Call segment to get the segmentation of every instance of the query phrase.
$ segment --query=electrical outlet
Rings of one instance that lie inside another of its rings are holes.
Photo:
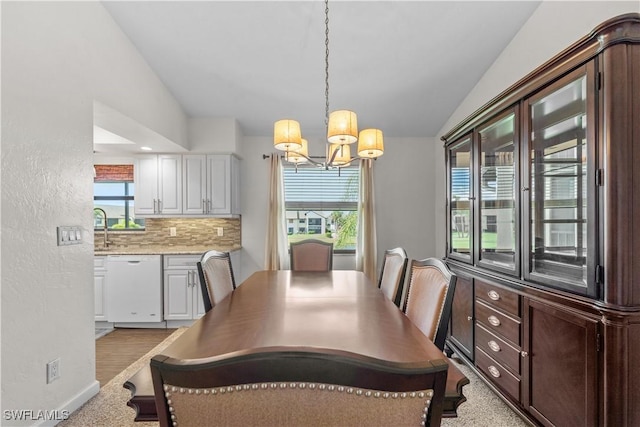
[[[58,358],[48,363],[47,363],[46,367],[47,377],[47,384],[48,384],[59,378],[60,378],[60,359]]]
[[[217,236],[221,237],[222,235],[223,237],[223,227],[217,227]]]
[[[177,234],[177,232],[176,227],[171,227],[169,228],[170,234],[171,237],[175,237]]]

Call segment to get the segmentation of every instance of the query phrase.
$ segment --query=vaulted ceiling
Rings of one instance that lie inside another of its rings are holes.
[[[104,6],[189,115],[193,117],[232,117],[238,120],[244,134],[250,136],[271,136],[274,121],[283,118],[299,119],[304,134],[322,135],[324,131],[325,103],[325,5],[321,0],[300,1],[106,1]],[[539,1],[336,1],[329,2],[329,109],[352,109],[358,114],[359,128],[378,127],[389,137],[435,136],[452,113],[539,5]]]

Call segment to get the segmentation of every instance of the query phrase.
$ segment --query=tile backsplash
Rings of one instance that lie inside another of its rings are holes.
[[[134,231],[109,231],[110,249],[128,249],[158,247],[185,247],[192,246],[199,247],[206,246],[230,248],[241,246],[241,218],[175,218],[146,218],[145,223],[145,231],[138,232]],[[102,232],[95,231],[95,247],[101,247],[103,243],[103,236]],[[176,236],[170,236],[170,230],[174,226],[176,230]],[[224,236],[218,236],[217,229],[222,228]]]

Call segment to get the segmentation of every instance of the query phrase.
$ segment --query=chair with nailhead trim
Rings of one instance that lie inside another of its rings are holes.
[[[290,244],[290,269],[294,271],[328,271],[332,270],[333,252],[333,243],[326,242],[316,239],[308,239]]]
[[[403,310],[407,316],[440,350],[444,350],[445,341],[450,319],[457,276],[440,260],[436,258],[428,258],[420,261],[412,260],[410,266],[406,297]]]
[[[161,427],[179,427],[216,425],[229,426],[295,426],[312,425],[335,426],[363,425],[374,426],[440,426],[448,366],[446,360],[433,360],[407,366],[342,352],[323,352],[316,348],[278,348],[248,350],[229,357],[221,356],[204,359],[181,360],[158,354],[150,360],[158,418]]]
[[[233,270],[229,253],[211,250],[204,253],[197,265],[205,312],[208,312],[217,303],[223,299],[236,288],[235,280]]]
[[[390,299],[396,306],[401,307],[405,278],[408,261],[408,257],[406,252],[402,247],[386,250],[383,259],[382,267],[378,286],[389,300]]]

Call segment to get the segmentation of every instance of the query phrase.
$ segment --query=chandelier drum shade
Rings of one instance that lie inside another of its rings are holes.
[[[296,120],[284,119],[275,122],[274,127],[274,148],[285,151],[298,149],[302,147],[300,124]]]
[[[327,140],[325,162],[314,161],[309,154],[307,140],[303,139],[299,122],[291,119],[276,120],[274,127],[274,147],[279,150],[285,151],[285,161],[297,164],[308,162],[327,169],[345,167],[350,165],[352,161],[361,158],[374,159],[384,154],[383,132],[379,129],[365,129],[358,134],[357,113],[347,110],[337,110],[329,113],[329,15],[328,0],[325,0],[325,120]],[[351,158],[350,144],[358,143],[357,150],[358,157]]]
[[[327,128],[327,139],[330,144],[351,144],[357,142],[358,140],[357,118],[356,113],[348,110],[338,110],[330,113]]]

